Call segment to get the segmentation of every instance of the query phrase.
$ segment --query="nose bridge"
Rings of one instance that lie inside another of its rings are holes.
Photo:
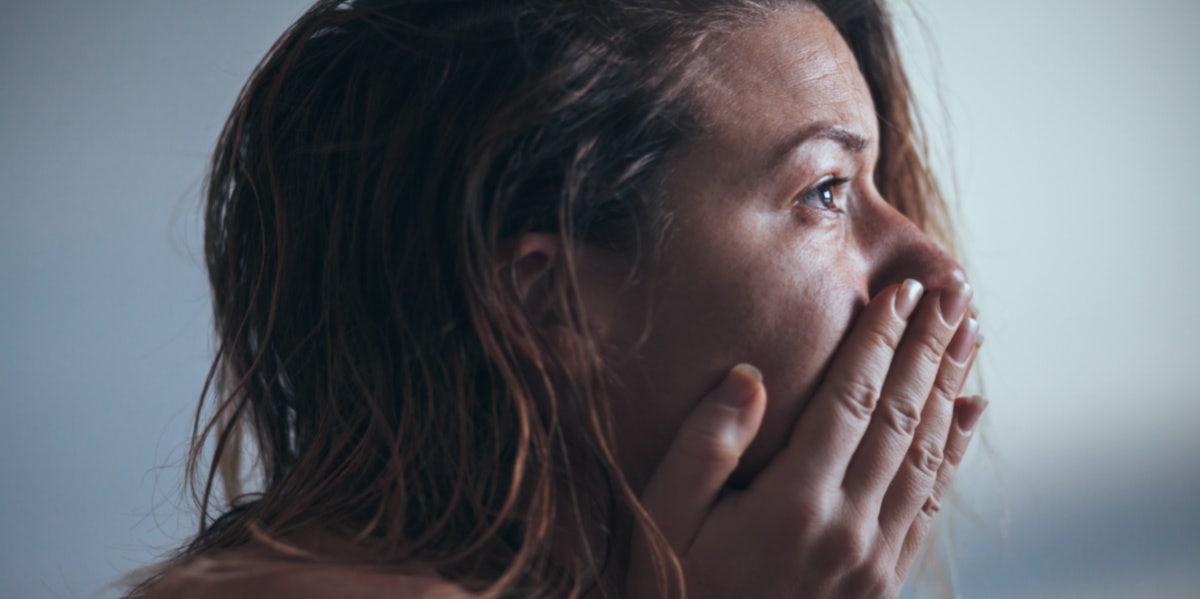
[[[860,242],[871,266],[868,283],[871,297],[889,285],[899,283],[908,278],[916,279],[929,289],[942,288],[957,280],[966,281],[965,273],[957,261],[905,216],[880,197],[874,204],[873,216],[862,230]]]

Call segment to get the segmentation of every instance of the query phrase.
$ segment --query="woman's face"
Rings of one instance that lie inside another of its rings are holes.
[[[878,193],[871,179],[878,152],[878,126],[870,93],[849,48],[826,17],[816,9],[796,9],[735,32],[708,49],[696,84],[703,132],[669,164],[660,198],[672,219],[661,262],[632,286],[620,284],[621,269],[586,255],[582,283],[593,314],[614,357],[615,373],[623,385],[612,399],[622,463],[635,485],[640,485],[658,463],[679,424],[699,399],[735,364],[748,361],[762,371],[767,392],[767,415],[737,474],[743,481],[762,468],[785,443],[794,422],[811,396],[858,310],[883,287],[912,277],[935,289],[963,276],[958,265]]]

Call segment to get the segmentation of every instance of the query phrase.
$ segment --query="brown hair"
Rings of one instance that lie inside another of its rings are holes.
[[[207,183],[205,250],[219,347],[197,413],[188,469],[201,514],[198,534],[166,566],[314,526],[346,534],[378,556],[376,564],[421,563],[467,588],[517,596],[576,596],[599,586],[619,551],[580,540],[611,540],[615,513],[627,513],[653,529],[616,462],[607,406],[604,362],[582,312],[575,282],[574,250],[591,243],[630,253],[633,264],[652,259],[667,226],[653,192],[657,167],[697,129],[688,93],[688,67],[708,36],[794,2],[735,0],[477,1],[319,0],[280,38],[247,82],[219,139]],[[856,54],[879,113],[882,149],[876,175],[880,192],[929,234],[948,242],[945,206],[929,170],[886,11],[879,0],[817,1]],[[571,331],[572,352],[543,337],[538,322],[513,293],[515,274],[497,253],[506,240],[529,231],[556,233],[563,247],[553,284],[552,317]],[[260,489],[244,495],[241,488],[243,440],[253,447]],[[661,540],[655,548],[665,585],[680,589],[678,564]],[[214,503],[218,482],[231,500]]]

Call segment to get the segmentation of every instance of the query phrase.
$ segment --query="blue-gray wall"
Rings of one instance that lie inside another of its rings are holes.
[[[954,520],[959,587],[967,598],[1200,597],[1200,379],[1200,311],[1200,207],[1193,181],[1200,172],[1200,36],[1200,5],[1189,0],[1130,2],[926,0],[913,2],[925,19],[939,63],[906,7],[897,10],[916,86],[929,101],[939,80],[946,110],[931,122],[957,168],[963,236],[982,311],[986,353],[981,360],[992,405],[986,424],[994,458],[976,450],[947,520]],[[178,465],[209,356],[207,292],[199,257],[198,189],[207,154],[238,89],[259,57],[306,4],[302,0],[173,2],[114,0],[105,3],[46,0],[0,6],[0,482],[0,596],[114,596],[104,585],[180,538],[191,522],[177,511]]]

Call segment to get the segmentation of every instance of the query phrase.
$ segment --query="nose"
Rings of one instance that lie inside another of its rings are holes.
[[[927,289],[943,288],[957,281],[968,281],[965,272],[958,262],[906,216],[880,198],[874,205],[871,217],[859,220],[862,225],[856,233],[869,265],[868,282],[870,297],[874,296],[884,288],[910,278],[920,281]]]

